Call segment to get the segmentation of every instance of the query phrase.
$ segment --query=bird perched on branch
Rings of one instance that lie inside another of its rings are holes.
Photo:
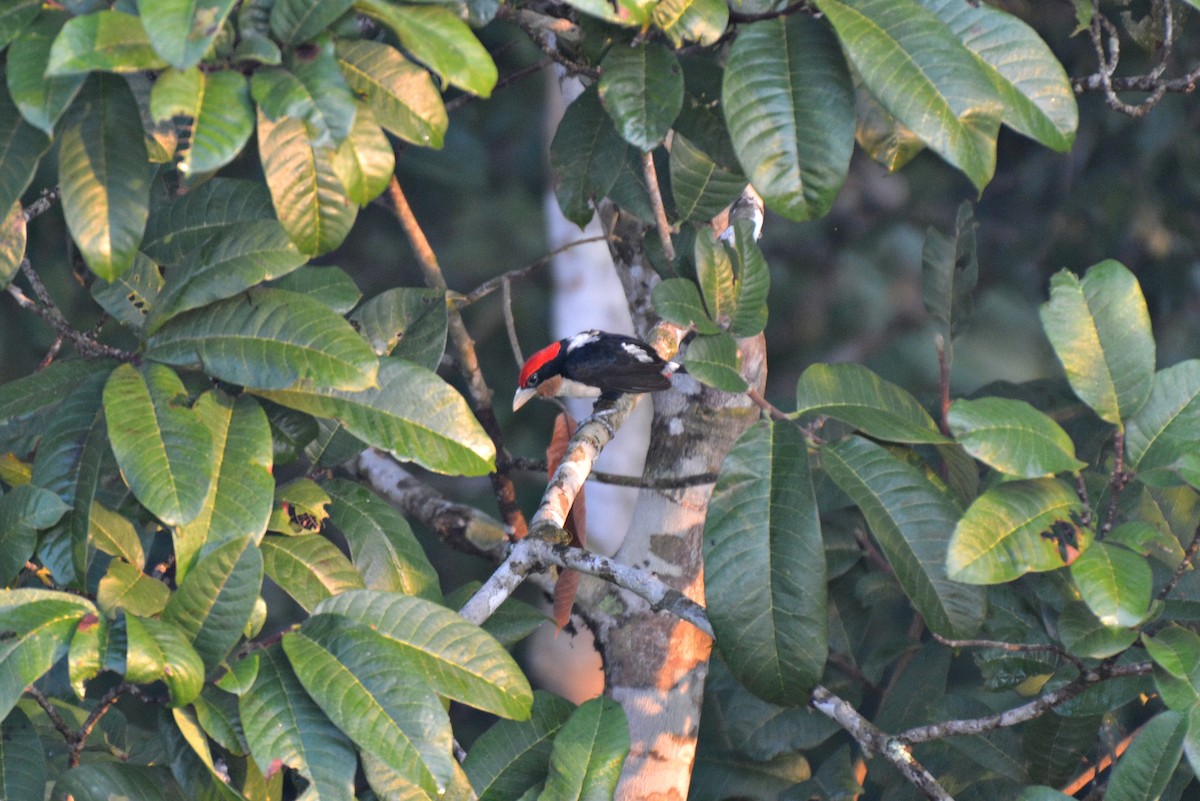
[[[524,364],[519,375],[519,385],[513,401],[513,411],[517,410],[535,396],[548,397],[587,397],[610,401],[623,394],[658,391],[670,388],[669,376],[680,369],[679,363],[663,360],[649,344],[637,338],[594,330],[588,330],[556,342],[534,353]]]

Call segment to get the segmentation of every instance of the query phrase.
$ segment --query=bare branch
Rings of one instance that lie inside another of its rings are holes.
[[[665,258],[669,262],[674,262],[676,254],[671,237],[671,227],[667,218],[652,151],[641,154],[644,178],[646,183],[655,217],[656,228]]]
[[[981,639],[967,639],[955,640],[946,638],[934,632],[933,636],[940,643],[952,648],[987,648],[1017,653],[1026,652],[1050,652],[1070,661],[1082,672],[1085,670],[1082,660],[1056,645],[1047,643],[1011,643],[1000,641]]]
[[[135,359],[135,354],[99,342],[90,336],[74,328],[61,314],[28,259],[22,259],[20,269],[42,303],[28,297],[14,284],[9,284],[6,291],[20,307],[35,314],[54,329],[57,336],[71,342],[79,354],[87,358],[112,358],[129,363]]]
[[[659,491],[668,491],[715,483],[718,477],[716,473],[703,473],[690,476],[653,479],[642,476],[625,475],[593,470],[588,478],[595,481],[612,485]],[[512,464],[514,469],[537,473],[545,473],[547,469],[546,461],[514,456]]]
[[[603,235],[575,239],[551,251],[544,256],[524,267],[508,271],[487,281],[461,298],[455,301],[455,305],[460,308],[470,305],[487,296],[506,283],[526,277],[531,272],[550,263],[557,256],[575,247],[596,242],[613,242],[618,240],[614,237]]]
[[[23,209],[23,215],[27,223],[36,218],[50,209],[59,198],[61,194],[59,187],[56,186],[43,191],[40,197]]]

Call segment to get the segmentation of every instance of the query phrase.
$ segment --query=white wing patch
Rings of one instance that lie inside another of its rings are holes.
[[[584,345],[589,344],[598,340],[600,332],[596,330],[586,330],[575,335],[569,339],[566,350],[570,352]]]
[[[643,347],[633,343],[622,343],[622,349],[632,356],[638,361],[642,363],[653,363],[656,359],[648,353]]]

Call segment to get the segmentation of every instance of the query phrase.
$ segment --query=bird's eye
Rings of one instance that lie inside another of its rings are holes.
[[[540,382],[540,377],[537,372],[533,372],[528,378],[526,382],[526,386],[531,388],[537,386]]]

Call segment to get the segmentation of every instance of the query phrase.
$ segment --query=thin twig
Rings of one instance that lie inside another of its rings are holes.
[[[52,725],[64,738],[69,746],[72,742],[75,735],[58,711],[44,694],[34,686],[31,685],[25,688],[25,693],[32,697],[48,716]]]
[[[986,648],[1016,653],[1025,652],[1048,652],[1053,653],[1070,661],[1082,672],[1085,668],[1082,660],[1057,645],[1046,643],[1012,643],[1001,641],[981,639],[948,639],[934,632],[933,636],[940,643],[951,648]]]
[[[597,482],[620,486],[658,491],[669,491],[715,483],[718,476],[714,473],[705,473],[675,478],[649,478],[641,476],[633,476],[593,470],[588,478]],[[543,460],[514,457],[512,461],[512,467],[517,470],[544,474],[547,470],[547,462]]]
[[[79,765],[81,753],[91,732],[99,721],[131,686],[125,682],[113,687],[99,700],[98,704],[89,714],[80,728],[69,748],[68,767],[75,767]]]
[[[747,395],[751,401],[773,419],[777,421],[786,421],[790,419],[787,414],[766,400],[764,396],[755,388],[752,387],[747,390]]]
[[[1157,596],[1158,600],[1165,600],[1171,593],[1187,571],[1192,567],[1193,560],[1200,549],[1200,525],[1195,530],[1191,541],[1185,550],[1183,558],[1168,581],[1159,592]]]
[[[61,194],[59,187],[56,186],[43,191],[40,197],[35,200],[22,210],[26,222],[29,222],[36,218],[50,209],[59,198]]]
[[[1120,494],[1132,479],[1132,475],[1126,471],[1124,466],[1125,446],[1124,432],[1118,429],[1114,434],[1114,464],[1109,486],[1110,488],[1106,516],[1098,533],[1103,536],[1108,534],[1114,526]]]
[[[511,351],[514,357],[518,370],[525,362],[516,328],[512,307],[512,301],[511,282],[506,278],[502,282],[502,308],[506,331],[509,341]]]
[[[461,308],[472,304],[492,293],[506,283],[523,278],[533,271],[548,264],[557,256],[575,247],[598,242],[614,242],[619,241],[617,237],[606,235],[598,235],[573,240],[549,252],[537,260],[521,268],[508,271],[485,282],[475,289],[455,301],[456,307]]]
[[[670,263],[675,261],[675,251],[671,236],[671,228],[667,217],[654,162],[653,151],[642,153],[642,160],[643,172],[655,218],[656,228],[666,261]]]
[[[540,72],[554,60],[547,56],[534,63],[504,76],[498,80],[491,92],[495,93],[529,76]],[[465,93],[445,103],[445,109],[448,114],[454,112],[459,108],[481,99],[478,95]]]
[[[6,291],[20,307],[35,314],[54,329],[56,334],[63,337],[70,342],[82,356],[90,358],[112,358],[127,362],[135,360],[135,354],[103,344],[72,327],[57,309],[27,258],[22,260],[21,269],[38,296],[44,295],[43,305],[25,295],[15,284],[9,284]]]

